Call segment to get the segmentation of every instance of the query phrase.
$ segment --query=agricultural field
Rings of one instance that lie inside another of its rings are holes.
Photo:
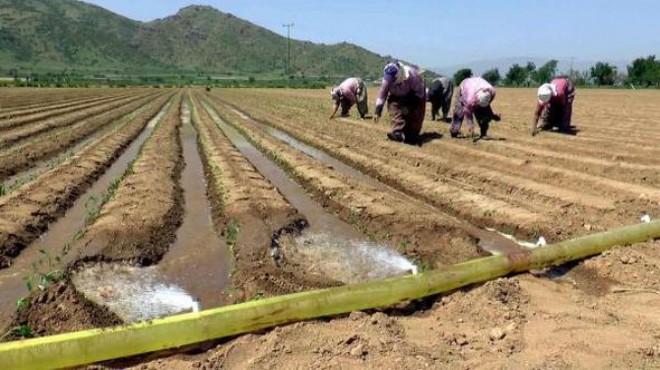
[[[353,117],[329,120],[331,102],[327,90],[243,89],[110,89],[49,90],[8,89],[0,91],[0,334],[5,341],[150,319],[156,316],[249,301],[283,294],[354,283],[439,268],[489,255],[521,252],[541,238],[551,243],[641,222],[640,216],[660,216],[660,134],[653,130],[660,115],[657,91],[579,90],[573,112],[577,135],[543,132],[532,138],[528,129],[536,98],[532,89],[499,89],[493,107],[503,120],[490,126],[491,140],[451,139],[447,123],[430,121],[430,104],[419,145],[408,145],[387,141],[388,114],[378,123]],[[660,366],[660,242],[648,241],[555,269],[507,277],[396,307],[288,325],[178,353],[120,360],[105,365],[146,369],[287,368],[648,368]],[[372,110],[377,90],[370,89]]]

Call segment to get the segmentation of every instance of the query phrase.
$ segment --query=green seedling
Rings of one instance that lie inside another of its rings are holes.
[[[17,310],[21,310],[26,309],[29,307],[30,302],[28,297],[21,297],[21,298],[17,300]]]
[[[225,237],[227,245],[233,250],[234,246],[237,244],[240,230],[240,224],[236,219],[232,218],[226,228],[225,233]]]

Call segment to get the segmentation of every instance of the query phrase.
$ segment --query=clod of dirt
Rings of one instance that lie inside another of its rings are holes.
[[[358,344],[350,351],[351,356],[357,357],[361,357],[369,353],[368,352],[366,349],[364,344],[362,343]]]
[[[503,339],[506,335],[505,331],[498,327],[494,328],[489,332],[489,337],[491,341],[497,341]]]
[[[47,287],[44,291],[37,291],[30,294],[28,307],[18,310],[15,314],[9,327],[16,327],[21,326],[29,328],[32,335],[37,336],[43,336],[94,328],[119,325],[123,322],[119,318],[103,307],[98,306],[88,301],[76,290],[71,282],[67,280]],[[20,339],[17,335],[10,336],[5,340],[13,340]]]

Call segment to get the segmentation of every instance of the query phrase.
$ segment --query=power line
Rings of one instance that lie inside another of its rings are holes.
[[[294,25],[293,21],[292,23],[288,24],[283,24],[282,26],[287,28],[287,58],[285,74],[289,75],[290,71],[290,31],[291,29]]]

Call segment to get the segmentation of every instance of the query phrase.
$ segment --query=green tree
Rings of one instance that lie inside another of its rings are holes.
[[[459,70],[454,74],[454,81],[456,85],[460,85],[461,82],[465,79],[473,76],[472,70],[468,68],[464,68]]]
[[[636,58],[631,65],[627,66],[628,78],[631,83],[644,86],[652,86],[650,85],[660,86],[660,61],[656,59],[656,55],[652,55],[645,58]]]
[[[548,82],[557,75],[557,69],[558,61],[553,59],[549,61],[542,66],[537,69],[533,80],[539,84],[542,84]]]
[[[516,63],[511,66],[506,74],[505,79],[505,83],[508,85],[519,86],[525,82],[529,73],[527,69],[523,67]]]
[[[590,68],[590,74],[593,79],[598,86],[607,85],[613,85],[616,75],[616,66],[611,65],[608,63],[602,62],[598,62]]]
[[[482,79],[483,78],[493,85],[497,85],[501,79],[501,76],[498,69],[497,68],[493,68],[484,72],[482,75]]]

